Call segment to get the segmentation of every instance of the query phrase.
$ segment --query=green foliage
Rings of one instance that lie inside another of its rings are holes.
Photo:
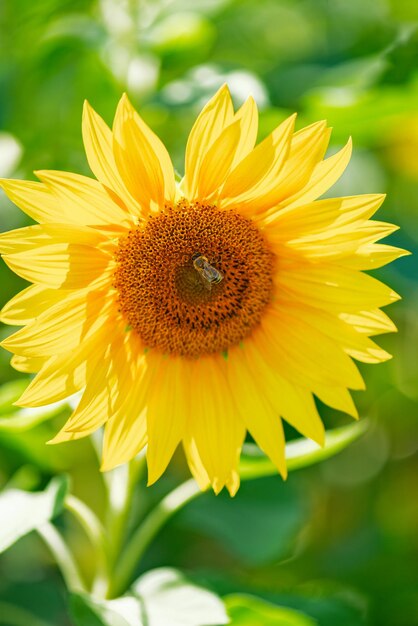
[[[216,497],[210,493],[201,497],[190,504],[181,515],[181,522],[187,528],[204,533],[213,538],[229,553],[246,565],[257,566],[291,556],[297,540],[309,518],[309,505],[301,493],[291,481],[284,484],[280,477],[276,477],[243,483],[234,499],[223,493]]]
[[[258,624],[265,626],[316,626],[318,622],[297,611],[272,604],[255,597],[235,594],[226,597],[224,600],[231,620],[230,622],[231,626],[254,626]]]

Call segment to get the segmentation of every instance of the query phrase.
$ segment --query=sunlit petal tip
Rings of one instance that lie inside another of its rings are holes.
[[[319,446],[324,447],[325,443],[325,436],[326,438],[325,428],[323,428],[316,433],[314,438],[313,436],[312,439],[312,440],[319,445]]]
[[[212,97],[204,107],[203,112],[207,108],[209,109],[218,103],[218,101],[224,100],[228,102],[228,103],[232,102],[231,93],[228,85],[225,81],[219,88],[217,92]]]
[[[288,470],[286,465],[285,465],[278,467],[279,472],[283,480],[286,481],[288,477]]]
[[[220,87],[218,91],[215,95],[214,97],[219,94],[226,94],[230,95],[230,89],[226,81]]]
[[[12,406],[15,406],[21,408],[29,408],[34,405],[30,404],[32,403],[27,403],[23,397],[23,393],[21,397],[22,398],[20,398],[12,403]]]
[[[85,115],[89,114],[91,109],[93,109],[93,108],[87,99],[84,99],[83,104],[83,115]]]
[[[54,445],[62,443],[63,443],[67,440],[63,437],[62,437],[61,433],[58,433],[55,437],[45,442],[46,445]]]
[[[73,438],[63,429],[57,433],[53,438],[47,441],[46,440],[46,445],[54,445],[64,443],[72,440]]]
[[[391,290],[390,293],[391,302],[396,302],[402,299],[402,296],[393,290]]]
[[[164,469],[161,471],[156,471],[151,465],[151,468],[149,462],[147,466],[148,468],[147,482],[147,486],[149,486],[154,485],[161,476],[164,471]]]
[[[395,258],[401,258],[406,256],[410,256],[413,254],[412,251],[407,250],[402,248],[397,248],[397,257]],[[0,310],[0,314],[1,316],[1,312]],[[0,316],[0,320],[1,322],[1,318]]]
[[[148,474],[147,481],[147,486],[149,487],[155,484],[156,480],[158,480],[158,478],[151,478]]]
[[[223,489],[225,485],[225,482],[219,479],[215,478],[212,483],[212,487],[215,494],[215,495],[219,495],[220,493]]]
[[[124,116],[131,117],[133,113],[134,108],[126,92],[124,92],[121,97],[118,103],[116,111],[115,120],[119,113]]]
[[[231,477],[226,483],[226,487],[231,497],[234,497],[238,491],[240,484],[240,477],[238,472],[237,471],[233,471]]]
[[[1,347],[10,352],[13,352],[13,347],[12,347],[8,336],[7,338],[1,341],[0,343],[0,347]],[[5,256],[6,255],[2,255],[4,259]]]

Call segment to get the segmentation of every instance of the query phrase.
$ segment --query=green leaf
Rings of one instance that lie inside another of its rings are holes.
[[[0,495],[0,553],[12,545],[19,539],[42,525],[53,518],[62,511],[64,499],[68,489],[68,480],[66,476],[61,476],[53,479],[43,492],[32,493],[15,489],[5,490]]]
[[[29,379],[18,379],[2,385],[0,388],[0,414],[6,412],[10,412],[11,407],[15,401],[17,401],[29,383]]]
[[[279,591],[257,592],[264,600],[299,612],[304,615],[309,615],[315,624],[322,626],[369,626],[368,611],[368,599],[362,593],[331,580],[317,579]],[[321,559],[327,558],[327,554],[321,554]]]
[[[362,435],[368,428],[367,419],[347,426],[327,431],[325,439],[325,444],[322,448],[312,441],[307,439],[300,439],[289,442],[286,446],[287,469],[291,471],[312,465],[325,460],[337,454]],[[269,459],[253,444],[245,444],[240,464],[240,472],[242,480],[248,480],[277,474],[277,469]]]
[[[229,621],[223,604],[220,598],[213,593],[193,583],[177,570],[172,568],[160,568],[146,573],[133,584],[133,592],[141,599],[144,611],[145,626],[206,626],[227,624]]]
[[[277,475],[254,481],[243,482],[237,495],[232,500],[228,494],[223,492],[216,496],[210,493],[205,494],[191,503],[179,514],[179,520],[186,528],[212,537],[223,546],[225,550],[247,565],[256,566],[287,558],[293,554],[301,533],[308,523],[310,507],[309,499],[305,497],[296,481],[292,480],[285,483]]]
[[[231,619],[230,626],[254,626],[259,624],[263,626],[317,626],[317,621],[295,610],[284,607],[280,607],[250,595],[233,594],[224,598],[228,613]]]
[[[139,599],[131,596],[126,596],[113,600],[104,600],[95,598],[86,594],[73,593],[70,597],[70,608],[72,617],[76,626],[145,626],[142,616],[142,608]]]

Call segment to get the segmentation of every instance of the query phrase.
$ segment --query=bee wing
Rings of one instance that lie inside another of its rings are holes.
[[[209,280],[214,283],[220,283],[223,278],[223,276],[221,272],[215,268],[209,265],[207,269],[208,275],[208,280]]]
[[[211,291],[212,287],[212,280],[205,274],[205,270],[203,269],[202,269],[198,271],[200,279],[203,284],[208,291]]]

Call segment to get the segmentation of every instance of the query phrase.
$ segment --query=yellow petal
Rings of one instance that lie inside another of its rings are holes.
[[[82,389],[85,383],[86,373],[90,366],[89,361],[77,359],[79,362],[75,365],[76,355],[72,353],[66,353],[55,357],[51,357],[47,360],[43,359],[43,364],[34,378],[15,404],[21,407],[34,407],[45,406],[68,398]],[[27,360],[31,362],[41,361],[41,357],[32,357]],[[27,357],[14,357],[12,358],[25,358]]]
[[[340,266],[322,263],[321,265],[308,265],[291,267],[277,274],[276,280],[278,293],[282,292],[293,299],[321,308],[338,313],[354,313],[368,308],[375,309],[399,300],[398,294],[376,279],[366,274]]]
[[[10,362],[11,366],[18,371],[25,373],[35,373],[39,371],[45,363],[46,358],[42,357],[25,357],[17,355],[13,355]]]
[[[20,398],[17,404],[21,406],[42,406],[66,398],[85,387],[91,381],[106,384],[107,379],[99,376],[100,368],[104,368],[104,363],[109,363],[104,358],[108,349],[110,339],[109,328],[116,328],[116,323],[103,324],[96,332],[71,350],[49,357],[30,357],[35,361],[41,358],[44,362],[37,376],[33,379]]]
[[[91,431],[97,429],[115,414],[115,407],[120,390],[121,379],[125,384],[128,364],[124,357],[123,343],[125,338],[122,333],[118,336],[117,332],[111,343],[100,337],[95,338],[95,348],[93,354],[89,345],[89,353],[85,355],[85,358],[93,356],[92,363],[86,372],[85,389],[78,405],[64,426],[64,430],[68,432],[76,432]],[[107,336],[110,327],[110,323],[107,329]]]
[[[0,315],[0,321],[7,324],[16,325],[23,325],[32,321],[50,307],[61,301],[69,293],[62,290],[50,289],[41,285],[31,285],[12,298],[2,309]]]
[[[253,98],[250,96],[236,113],[233,120],[238,120],[241,122],[240,127],[241,131],[233,162],[231,167],[233,168],[253,150],[256,142],[258,130],[258,113],[257,106]]]
[[[219,190],[226,178],[230,170],[234,160],[241,133],[240,126],[240,121],[236,121],[223,131],[215,141],[207,152],[203,161],[199,172],[197,192],[197,199],[203,201]],[[192,200],[195,198],[188,198]]]
[[[26,280],[52,288],[75,289],[80,289],[90,284],[98,278],[106,275],[114,264],[113,257],[107,253],[91,246],[75,244],[59,243],[41,246],[21,252],[3,255],[3,258],[7,265],[17,274]]]
[[[111,198],[111,196],[103,185],[97,181],[88,177],[68,172],[48,170],[40,170],[35,172],[38,177],[52,192],[56,198],[59,205],[70,223],[94,226],[109,226],[128,227],[132,223],[132,219],[127,211]],[[58,218],[57,222],[67,221]]]
[[[87,227],[63,224],[46,224],[42,225],[35,225],[6,232],[0,234],[0,253],[5,254],[22,252],[26,250],[29,251],[34,248],[59,243],[75,243],[94,247],[109,240],[107,236],[91,228]]]
[[[248,367],[252,373],[253,377],[258,379],[263,387],[263,392],[276,412],[287,421],[303,435],[310,438],[320,445],[324,444],[324,427],[317,410],[311,393],[308,388],[304,388],[302,379],[299,387],[287,380],[280,372],[282,365],[279,361],[274,369],[265,360],[255,341],[248,340],[245,344],[243,351],[247,361]]]
[[[130,461],[143,450],[147,442],[146,410],[144,409],[139,413],[131,400],[129,408],[131,412],[128,420],[128,414],[124,415],[114,415],[106,424],[103,445],[102,460],[101,471],[109,471],[117,466]]]
[[[286,244],[291,248],[304,256],[309,260],[316,261],[324,261],[336,263],[340,265],[351,267],[355,266],[355,256],[360,249],[364,250],[365,246],[372,244],[376,241],[389,235],[398,229],[398,227],[390,224],[370,220],[365,222],[355,223],[350,227],[344,227],[337,229],[330,229],[326,232],[291,240]],[[370,262],[373,266],[371,259]]]
[[[148,475],[148,485],[153,484],[164,472],[178,445],[184,435],[186,418],[188,411],[188,396],[190,385],[187,375],[189,370],[188,363],[179,358],[165,358],[161,355],[153,354],[151,350],[147,355],[147,363],[151,370],[153,378],[147,402],[147,424],[148,444],[147,453]]]
[[[323,385],[348,387],[354,389],[364,389],[364,382],[355,365],[339,344],[324,333],[318,330],[300,317],[296,317],[286,306],[274,305],[263,318],[262,323],[272,347],[283,353],[282,360],[283,366],[287,359],[299,366],[303,379],[307,381],[311,378]],[[286,337],[286,343],[281,341],[281,336]]]
[[[204,466],[197,450],[196,444],[194,440],[186,435],[183,441],[183,445],[188,465],[192,474],[202,491],[206,490],[211,484],[208,474]]]
[[[193,442],[215,492],[219,493],[225,485],[234,493],[238,487],[237,476],[239,458],[245,435],[245,425],[238,414],[226,381],[224,360],[220,357],[202,358],[193,363],[193,376],[188,387],[188,391],[190,399],[190,407],[186,439]]]
[[[114,354],[112,361],[114,373],[111,378],[115,380],[115,395],[106,411],[108,418],[106,424],[103,445],[101,470],[106,471],[130,460],[140,452],[146,444],[147,439],[146,412],[146,402],[149,389],[149,382],[150,378],[144,354],[144,348],[137,334],[130,332],[125,334],[121,350]]]
[[[315,167],[324,155],[328,144],[331,130],[326,127],[326,122],[318,122],[294,134],[286,161],[278,176],[274,185],[261,196],[257,202],[257,211],[263,221],[270,215],[276,213],[278,205],[283,207],[285,199],[293,196],[307,184]]]
[[[370,270],[379,268],[397,259],[411,254],[409,251],[399,248],[383,244],[367,244],[357,249],[354,255],[344,260],[344,265],[351,268],[361,270]]]
[[[347,389],[339,387],[322,387],[316,384],[315,390],[315,394],[322,402],[335,409],[346,413],[358,420],[358,413],[351,396]]]
[[[86,100],[83,111],[83,121],[82,125],[83,139],[88,162],[92,171],[98,180],[115,193],[125,205],[128,211],[140,216],[142,212],[140,207],[136,200],[131,196],[122,181],[117,168],[113,152],[113,137],[112,132],[100,116],[94,110]]]
[[[286,479],[287,473],[285,455],[285,444],[282,424],[279,416],[269,403],[255,381],[245,362],[240,348],[234,348],[228,352],[227,373],[230,387],[230,391],[233,395],[233,400],[240,416],[258,445],[273,462],[282,476]]]
[[[333,340],[352,357],[363,362],[372,363],[377,363],[385,361],[391,358],[391,355],[381,348],[371,340],[363,333],[359,333],[355,328],[338,317],[327,312],[307,305],[294,306],[291,302],[284,305],[285,310],[294,317],[303,321],[313,327]]]
[[[186,147],[185,164],[185,176],[182,182],[182,186],[185,195],[188,199],[197,197],[198,178],[201,164],[207,152],[221,133],[223,129],[232,123],[234,115],[232,103],[229,91],[227,86],[223,85],[215,95],[206,105],[201,112],[191,130]]]
[[[290,146],[296,116],[294,115],[287,119],[245,157],[229,175],[222,190],[220,197],[220,206],[225,209],[231,206],[239,206],[240,211],[249,210],[263,193],[269,192],[286,160]]]
[[[397,328],[390,318],[382,311],[378,309],[366,311],[364,310],[354,313],[340,313],[339,316],[342,320],[351,325],[357,332],[367,334],[368,336],[372,336],[392,332],[396,332]]]
[[[22,356],[51,356],[73,350],[98,330],[104,325],[114,306],[112,296],[109,297],[107,293],[95,292],[88,293],[76,291],[38,317],[35,321],[15,333],[2,342],[3,347]]]
[[[175,181],[173,167],[169,156],[164,146],[143,121],[133,108],[125,94],[120,100],[115,117],[113,135],[114,133],[114,142],[113,147],[117,166],[123,181],[132,196],[136,198],[145,212],[160,209],[164,207],[165,202],[173,202],[175,197]]]
[[[1,179],[0,186],[5,192],[9,199],[25,212],[25,213],[38,222],[73,223],[71,217],[66,215],[62,209],[56,197],[48,187],[42,183],[37,182],[9,179]]]
[[[86,431],[83,431],[79,433],[75,432],[67,432],[61,429],[53,438],[46,442],[47,445],[52,445],[69,442],[70,441],[74,441],[85,437],[91,434],[94,430],[93,428],[90,432]]]
[[[308,180],[303,188],[299,190],[291,196],[281,202],[281,207],[287,206],[290,207],[308,203],[322,195],[336,183],[345,170],[350,160],[352,151],[352,142],[350,137],[345,147],[334,155],[322,161],[316,165],[309,180]]]
[[[345,227],[349,228],[353,223],[367,220],[378,210],[385,198],[382,194],[363,195],[326,199],[299,206],[286,207],[271,217],[266,226],[266,232],[271,241],[285,242],[295,239],[301,239],[306,236],[311,237],[318,234],[322,234],[326,236],[331,229],[341,229]]]

